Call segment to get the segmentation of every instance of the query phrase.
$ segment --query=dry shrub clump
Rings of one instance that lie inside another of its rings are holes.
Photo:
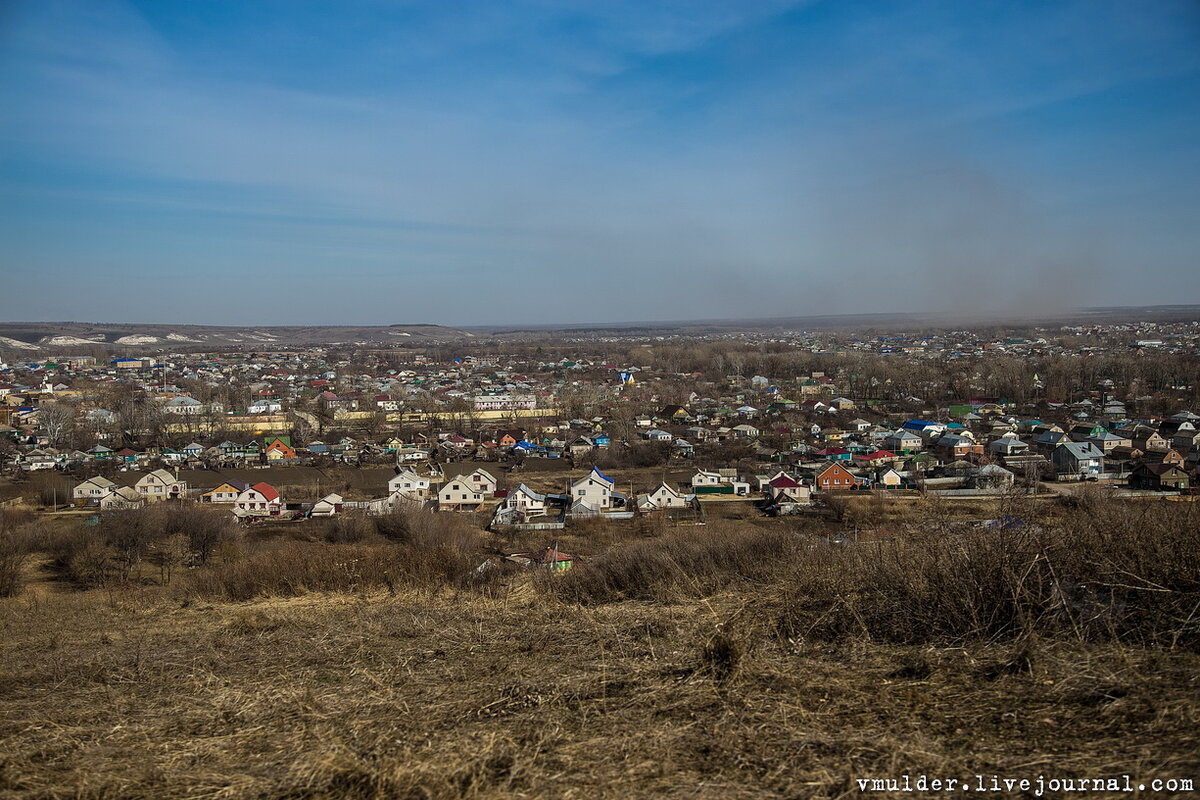
[[[296,596],[315,591],[357,592],[384,588],[394,593],[400,587],[431,589],[460,585],[468,581],[480,564],[478,535],[457,518],[405,512],[372,519],[359,516],[336,521],[329,527],[325,543],[286,541],[264,542],[248,548],[239,556],[191,573],[184,588],[184,594],[241,601],[264,596]]]
[[[158,569],[160,583],[169,583],[177,569],[207,564],[221,549],[237,541],[241,533],[228,511],[183,505],[161,504],[142,510],[124,510],[103,513],[97,527],[53,530],[39,538],[37,549],[50,555],[53,565],[64,578],[82,588],[136,582],[143,580],[142,567],[148,564]]]
[[[908,538],[893,542],[814,550],[795,563],[773,602],[781,633],[789,638],[831,641],[854,635],[891,643],[955,643],[972,639],[1000,640],[1035,635],[1091,641],[1113,640],[1133,644],[1196,647],[1200,644],[1200,551],[1194,538],[1200,516],[1193,504],[1155,503],[1134,504],[1092,499],[1088,510],[1074,510],[1048,526],[1023,525]]]
[[[25,567],[31,554],[39,548],[42,539],[45,535],[45,527],[35,522],[35,516],[30,512],[23,510],[0,509],[0,597],[11,597],[20,594],[24,587],[25,579]]]
[[[763,582],[778,572],[779,565],[796,559],[806,542],[794,534],[782,531],[738,528],[732,524],[692,530],[634,543],[623,548],[610,551],[563,576],[550,576],[542,582],[545,590],[562,599],[592,605],[632,599],[669,601],[676,598],[704,596],[735,582]]]
[[[560,599],[590,606],[632,599],[668,602],[708,596],[725,588],[754,588],[752,600],[764,616],[776,620],[776,632],[785,639],[832,642],[856,637],[896,644],[956,644],[969,640],[1013,640],[1032,635],[1080,640],[1195,648],[1200,645],[1200,550],[1195,539],[1200,513],[1193,504],[1124,502],[1093,496],[1044,525],[1018,523],[999,528],[935,527],[888,541],[834,544],[811,535],[733,526],[674,534],[613,550],[561,576],[543,576],[542,590]]]

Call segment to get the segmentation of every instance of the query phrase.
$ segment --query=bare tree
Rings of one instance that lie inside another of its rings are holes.
[[[60,402],[55,402],[44,405],[38,410],[37,419],[39,429],[46,437],[51,447],[56,447],[67,438],[73,429],[75,416],[74,409],[66,403]]]

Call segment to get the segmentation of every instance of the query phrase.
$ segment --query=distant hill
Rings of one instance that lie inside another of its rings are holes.
[[[471,330],[490,335],[518,338],[546,337],[554,334],[583,335],[690,334],[694,335],[734,331],[795,330],[853,331],[857,330],[1010,326],[1120,323],[1141,321],[1163,323],[1200,321],[1200,305],[1160,305],[1071,309],[1049,312],[1045,311],[957,314],[910,312],[822,315],[765,318],[643,321],[612,323],[578,323],[510,326],[472,326]]]
[[[39,351],[54,352],[91,347],[123,348],[153,350],[240,347],[275,348],[343,344],[391,344],[400,343],[433,344],[473,338],[475,334],[455,328],[429,324],[373,326],[226,326],[58,322],[12,323],[0,322],[0,350]]]

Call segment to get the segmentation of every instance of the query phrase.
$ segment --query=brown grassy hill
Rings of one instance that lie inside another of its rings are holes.
[[[30,582],[0,603],[0,798],[663,798],[861,797],[855,780],[920,774],[960,780],[969,776],[1195,778],[1200,767],[1200,565],[1195,504],[1123,504],[1086,497],[1016,529],[963,529],[927,520],[886,541],[833,546],[810,529],[763,528],[735,522],[631,534],[561,575],[500,567],[477,571],[489,540],[453,515],[408,515],[297,526],[292,537],[231,530],[227,514],[163,506],[148,516],[112,515],[93,526],[0,515],[0,576],[14,563]],[[209,547],[182,562],[168,558],[175,544],[192,549],[200,539]]]

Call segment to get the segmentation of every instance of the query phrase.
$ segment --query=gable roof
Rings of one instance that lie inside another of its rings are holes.
[[[279,492],[272,486],[264,482],[261,482],[249,487],[253,490],[261,494],[268,501],[274,501],[280,498]]]
[[[546,496],[531,489],[525,484],[521,482],[510,494],[522,493],[528,496],[535,501],[544,502],[546,498]]]

